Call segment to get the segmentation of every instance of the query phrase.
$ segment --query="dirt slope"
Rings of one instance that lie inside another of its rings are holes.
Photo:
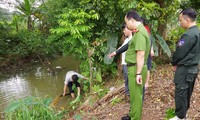
[[[154,71],[153,70],[151,76],[150,87],[146,90],[144,103],[143,108],[143,116],[142,120],[164,120],[165,118],[165,113],[168,108],[173,108],[174,106],[174,93],[173,74],[172,67],[169,65],[163,65],[165,66],[161,66],[157,67]],[[129,104],[129,100],[125,97],[124,93],[124,89],[123,85],[114,90],[116,91],[115,92],[107,94],[105,97],[97,101],[94,105],[89,107],[89,105],[82,106],[74,113],[70,115],[72,116],[69,120],[73,120],[73,116],[79,114],[81,115],[81,119],[84,120],[121,120],[121,117],[127,114],[128,114],[130,108]],[[200,120],[200,75],[199,75],[197,80],[191,101],[191,106],[189,110],[187,120]],[[117,98],[122,101],[115,103],[112,102],[112,101]]]

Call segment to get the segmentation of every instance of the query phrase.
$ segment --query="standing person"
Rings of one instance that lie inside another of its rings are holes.
[[[69,90],[70,94],[71,94],[72,98],[75,98],[74,90],[72,88],[73,84],[77,87],[78,93],[77,97],[78,96],[80,96],[80,90],[81,92],[80,87],[80,83],[78,81],[79,78],[87,79],[89,79],[80,74],[76,72],[72,71],[68,71],[66,75],[64,83],[63,95],[64,97],[66,93],[66,89],[68,86]]]
[[[152,57],[154,56],[153,43],[152,36],[151,35],[151,31],[148,25],[148,22],[145,20],[147,19],[141,18],[141,20],[144,26],[148,32],[150,37],[150,47],[151,45],[150,53],[148,57],[147,63],[147,67],[148,71],[147,72],[147,76],[145,85],[143,93],[143,97],[144,99],[145,91],[149,86],[150,74],[150,73],[152,66]]]
[[[129,45],[126,53],[126,57],[125,59],[127,63],[128,69],[129,86],[130,96],[130,103],[131,109],[129,114],[131,119],[132,120],[141,120],[142,114],[142,105],[143,89],[146,79],[147,69],[147,65],[146,65],[148,57],[150,50],[150,38],[148,33],[146,29],[141,22],[141,19],[139,15],[136,11],[132,10],[126,14],[125,19],[124,17],[127,26],[129,30],[135,31],[134,35],[128,45]]]
[[[127,62],[126,64],[125,59],[126,51],[122,53],[122,62],[121,60],[122,68],[123,75],[125,82],[125,93],[128,97],[129,96],[128,81],[128,75]],[[117,50],[118,50],[123,46],[125,45],[131,40],[132,36],[132,31],[127,28],[125,23],[124,25],[123,23],[122,28],[123,32],[126,38],[123,43]],[[117,52],[115,51],[111,53],[107,56],[110,58],[116,55],[115,53]]]
[[[191,8],[188,8],[181,11],[179,17],[180,26],[185,29],[186,29],[186,32],[181,36],[179,41],[177,43],[176,50],[172,57],[172,62],[171,62],[174,68],[175,73],[174,77],[175,89],[175,112],[176,116],[169,120],[182,120],[186,119],[186,115],[188,110],[190,106],[190,100],[193,90],[196,78],[197,78],[198,70],[198,63],[200,59],[200,31],[196,24],[196,20],[197,14],[195,10]]]

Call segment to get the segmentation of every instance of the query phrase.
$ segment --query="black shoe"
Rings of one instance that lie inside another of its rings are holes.
[[[123,117],[122,116],[121,120],[131,120],[130,116],[127,115]]]

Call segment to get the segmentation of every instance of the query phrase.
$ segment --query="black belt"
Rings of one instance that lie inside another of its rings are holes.
[[[128,67],[133,66],[137,65],[135,64],[137,63],[128,63],[127,65]]]

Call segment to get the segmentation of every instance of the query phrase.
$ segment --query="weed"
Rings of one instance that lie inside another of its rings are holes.
[[[116,96],[117,97],[113,98],[111,104],[114,105],[118,103],[122,102],[122,100]]]
[[[165,117],[166,115],[165,120],[169,120],[169,119],[174,117],[175,115],[175,110],[172,108],[168,108],[166,112],[166,113]]]

